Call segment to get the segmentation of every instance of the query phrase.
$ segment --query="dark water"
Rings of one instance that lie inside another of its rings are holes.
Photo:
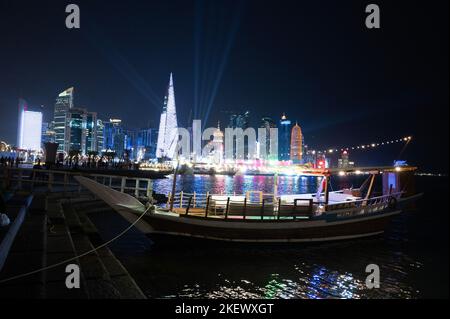
[[[416,177],[416,188],[426,193],[416,210],[402,214],[393,221],[385,234],[376,238],[322,244],[266,247],[262,246],[235,246],[208,248],[201,245],[190,248],[169,248],[159,247],[137,231],[133,231],[111,246],[113,250],[148,296],[156,298],[173,298],[177,297],[192,298],[204,297],[209,298],[448,298],[448,179],[441,177]],[[235,177],[234,184],[232,177],[185,177],[179,179],[177,189],[186,191],[237,192],[258,188],[269,192],[274,188],[270,177]],[[120,216],[111,213],[100,213],[92,217],[106,241],[122,230],[128,225]],[[308,192],[314,191],[316,179],[287,177],[280,184],[280,191]],[[365,285],[365,269],[368,264],[378,264],[381,271],[381,285],[379,289],[368,290]],[[155,183],[155,190],[163,192],[170,190],[171,180],[165,180]],[[338,179],[334,181],[335,187],[356,185],[361,181]]]

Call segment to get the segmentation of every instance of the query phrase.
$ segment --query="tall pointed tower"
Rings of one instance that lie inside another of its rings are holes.
[[[303,136],[302,131],[300,126],[296,123],[291,132],[290,157],[294,164],[298,164],[302,163],[303,155]]]
[[[160,118],[160,122],[158,136],[156,155],[157,158],[161,158],[174,159],[178,140],[178,131],[175,98],[173,80],[173,76],[171,72],[167,94],[164,99],[164,104],[162,113]]]

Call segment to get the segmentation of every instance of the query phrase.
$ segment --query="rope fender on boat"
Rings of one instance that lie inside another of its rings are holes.
[[[389,199],[388,204],[388,208],[392,209],[396,209],[397,205],[397,198],[393,196],[392,195]]]

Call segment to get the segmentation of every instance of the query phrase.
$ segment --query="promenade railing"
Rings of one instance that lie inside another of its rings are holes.
[[[83,176],[91,178],[97,182],[123,193],[127,193],[137,197],[151,197],[153,187],[152,179],[146,178],[122,176],[110,174],[94,174],[76,171],[38,169],[28,168],[4,167],[0,167],[0,180],[4,189],[16,188],[19,189],[25,189],[34,191],[61,192],[77,191],[81,193],[82,187],[74,178],[74,176]]]

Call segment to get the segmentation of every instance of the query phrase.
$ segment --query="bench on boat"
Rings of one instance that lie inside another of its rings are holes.
[[[249,203],[245,200],[236,202],[229,200],[225,202],[221,201],[211,201],[208,210],[208,215],[215,216],[234,216],[257,217],[291,218],[304,217],[308,218],[313,216],[313,199],[295,199],[292,204],[283,204],[280,199],[277,204],[265,200],[261,203]]]
[[[269,216],[274,216],[274,207],[273,203],[256,204],[254,203],[236,203],[230,202],[228,209],[228,216],[264,216],[262,217]]]
[[[293,205],[279,204],[278,209],[278,216],[279,218],[284,217],[294,217],[292,218],[301,217],[312,217],[313,213],[313,199],[294,199],[294,203]]]
[[[231,201],[215,201],[211,200],[208,210],[208,215],[217,216],[221,216],[225,215],[230,216],[269,216],[274,216],[274,207],[273,203],[247,203],[247,201],[239,201],[235,202],[230,200]]]

